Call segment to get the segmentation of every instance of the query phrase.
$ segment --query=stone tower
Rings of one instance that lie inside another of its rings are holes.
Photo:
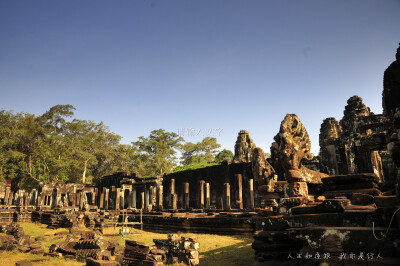
[[[400,45],[397,51],[396,56],[396,60],[385,70],[384,74],[384,78],[383,85],[384,87],[382,95],[382,99],[383,113],[389,116],[393,116],[396,110],[396,108],[400,108]]]
[[[344,114],[343,118],[341,119],[340,124],[343,130],[343,134],[347,137],[351,135],[353,133],[355,133],[357,126],[357,119],[360,117],[370,116],[370,109],[363,103],[363,99],[356,95],[349,98],[345,107]]]
[[[234,163],[252,162],[252,157],[253,151],[256,146],[250,136],[248,131],[244,130],[241,130],[238,135],[237,142],[236,140],[235,147],[235,154],[233,160]]]
[[[325,119],[321,125],[319,139],[320,150],[319,155],[322,171],[322,172],[330,174],[339,174],[338,159],[338,155],[337,147],[338,149],[340,135],[342,131],[341,127],[338,121],[334,118],[330,117]]]

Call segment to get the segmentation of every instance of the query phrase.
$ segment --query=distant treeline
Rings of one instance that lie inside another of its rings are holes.
[[[48,182],[54,180],[61,180],[82,183],[90,183],[103,176],[117,172],[136,173],[142,176],[161,176],[166,173],[201,167],[221,162],[225,160],[231,161],[233,157],[232,151],[224,150],[218,153],[220,146],[217,142],[216,138],[208,137],[197,143],[186,142],[182,137],[173,132],[167,132],[163,129],[153,130],[148,137],[140,137],[129,145],[119,143],[122,137],[112,132],[103,123],[73,118],[75,108],[71,105],[56,105],[40,116],[23,112],[17,113],[4,110],[0,110],[0,182],[10,178],[22,188],[31,188],[39,182]],[[181,151],[181,165],[177,167],[176,151]]]

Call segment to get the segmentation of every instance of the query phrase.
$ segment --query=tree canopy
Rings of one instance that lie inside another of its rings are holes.
[[[144,176],[161,176],[172,171],[172,169],[176,164],[176,157],[177,149],[181,147],[184,139],[177,134],[173,132],[166,132],[164,129],[152,130],[149,137],[140,136],[138,141],[132,142],[133,146],[138,150],[141,161],[146,162],[142,170],[141,168],[141,174]]]
[[[186,142],[178,134],[160,129],[151,131],[148,137],[141,136],[130,144],[120,144],[121,137],[113,132],[102,122],[98,123],[93,121],[74,118],[75,107],[71,105],[55,105],[41,115],[30,114],[23,112],[15,113],[11,111],[0,110],[0,181],[10,179],[21,188],[31,189],[39,182],[49,182],[55,180],[83,183],[90,183],[103,176],[119,172],[136,173],[140,176],[161,176],[172,172],[177,166],[177,152],[181,152],[181,164],[186,168],[199,168],[229,160],[233,157],[232,151],[224,150],[217,154],[219,146],[215,137],[207,137],[197,143]]]
[[[86,183],[86,182],[117,170],[113,163],[114,154],[119,145],[120,136],[111,132],[102,122],[98,123],[91,121],[74,119],[70,121],[75,109],[72,105],[56,105],[40,116],[22,112],[14,114],[13,112],[2,110],[0,114],[0,179],[14,179],[23,187],[29,188],[39,181],[46,182],[54,180],[61,180]]]
[[[219,151],[217,150],[221,145],[217,143],[217,139],[213,137],[205,137],[201,142],[195,143],[188,142],[181,146],[182,155],[181,158],[181,164],[186,165],[196,163],[204,163],[209,164],[214,162],[215,154]]]

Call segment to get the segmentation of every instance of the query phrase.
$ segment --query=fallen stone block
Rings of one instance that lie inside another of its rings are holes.
[[[325,212],[329,213],[330,212],[343,212],[345,207],[350,204],[350,200],[346,199],[328,199],[316,206],[317,211],[320,212]]]
[[[361,193],[354,193],[351,198],[351,203],[354,205],[366,205],[373,204],[374,198],[373,196],[367,194]]]
[[[62,257],[62,253],[56,252],[52,252],[54,253],[46,253],[42,254],[45,256],[54,257]]]
[[[16,246],[14,237],[10,235],[6,235],[4,236],[0,236],[0,250],[5,250],[10,251],[14,249],[15,249]]]
[[[302,197],[292,197],[288,198],[281,198],[279,202],[279,207],[290,207],[299,206],[306,203],[307,199],[308,198]]]
[[[86,265],[89,266],[115,266],[119,264],[115,261],[105,260],[98,260],[91,258],[87,258],[86,261]]]
[[[21,261],[17,261],[15,265],[18,266],[29,266],[33,265],[31,261],[27,260],[19,260]]]
[[[29,251],[30,249],[28,246],[24,245],[23,246],[19,246],[18,249],[20,252],[25,253]]]
[[[44,254],[44,252],[43,248],[34,248],[36,249],[31,249],[29,252],[33,254]]]
[[[325,196],[319,196],[316,198],[316,202],[322,202],[327,199],[326,198]]]
[[[374,199],[374,203],[379,207],[394,207],[394,206],[398,205],[398,201],[397,196],[393,196],[395,195],[391,196],[375,196]]]
[[[310,214],[315,213],[317,212],[316,205],[308,205],[304,206],[298,206],[291,208],[291,212],[293,215],[300,214]]]

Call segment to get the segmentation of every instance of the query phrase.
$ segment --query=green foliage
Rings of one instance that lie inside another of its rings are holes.
[[[87,178],[91,179],[102,176],[112,170],[113,156],[114,149],[119,145],[120,136],[110,132],[108,128],[102,123],[97,123],[90,121],[73,119],[71,122],[66,120],[72,116],[75,109],[72,105],[56,105],[40,116],[26,113],[14,113],[4,110],[0,111],[0,179],[10,178],[15,180],[19,183],[20,187],[31,188],[40,181],[46,182],[58,179],[60,180],[85,183]]]
[[[120,143],[121,136],[111,132],[102,122],[98,123],[87,120],[80,120],[73,117],[75,108],[71,105],[57,105],[52,107],[42,115],[36,115],[22,112],[16,113],[0,109],[0,183],[7,179],[11,179],[21,188],[31,189],[39,182],[49,182],[55,180],[83,183],[90,183],[104,176],[117,172],[136,173],[142,176],[161,176],[171,172],[176,165],[176,156],[177,150],[182,151],[182,160],[187,167],[194,169],[211,165],[214,161],[217,150],[220,146],[215,138],[208,137],[197,143],[184,143],[184,139],[175,133],[167,132],[163,129],[153,130],[148,137],[140,137],[130,145]]]
[[[219,164],[225,161],[231,162],[233,159],[234,155],[232,151],[225,149],[224,149],[216,155],[215,159],[215,163]]]
[[[185,165],[178,166],[173,169],[173,173],[178,172],[189,170],[197,169],[206,167],[214,165],[217,165],[217,163],[207,163],[203,161],[204,162],[193,163]]]
[[[215,158],[215,154],[217,153],[217,149],[221,146],[217,142],[216,138],[212,137],[205,137],[201,142],[195,143],[188,142],[181,146],[182,155],[181,158],[181,164],[186,165],[196,163],[200,163],[204,162],[209,164],[213,162]]]
[[[161,176],[167,173],[170,173],[172,169],[176,164],[175,159],[176,149],[180,148],[184,139],[173,132],[167,132],[163,129],[156,130],[152,130],[148,138],[140,136],[138,141],[132,143],[133,147],[137,149],[140,155],[140,161],[145,163],[144,164],[141,169],[142,173],[138,172],[143,176]]]

